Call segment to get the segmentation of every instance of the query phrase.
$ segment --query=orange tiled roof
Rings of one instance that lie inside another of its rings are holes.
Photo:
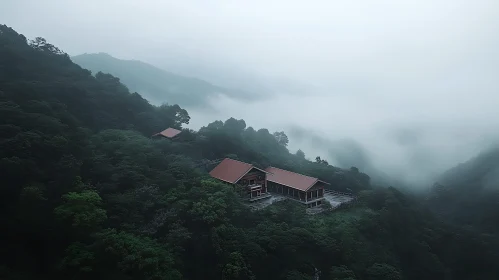
[[[265,170],[271,174],[266,175],[268,181],[276,183],[296,189],[302,191],[306,191],[319,182],[326,184],[329,184],[316,178],[285,170],[274,167],[269,167]]]
[[[168,128],[152,136],[156,136],[159,135],[163,136],[167,138],[172,138],[178,135],[182,131],[172,128]]]
[[[210,173],[211,176],[220,180],[230,183],[234,184],[251,170],[256,169],[261,171],[267,173],[266,171],[258,168],[250,164],[228,158],[226,158],[215,167]]]

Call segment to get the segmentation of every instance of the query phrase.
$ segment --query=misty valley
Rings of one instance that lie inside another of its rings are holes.
[[[424,166],[431,154],[420,160],[410,157],[402,160],[415,162],[396,169],[396,160],[383,166],[383,156],[373,157],[362,143],[342,137],[333,140],[303,124],[316,118],[289,125],[269,120],[274,101],[284,98],[252,88],[240,89],[170,72],[137,60],[122,60],[102,52],[71,56],[42,37],[28,38],[7,25],[0,25],[0,159],[1,183],[0,279],[148,279],[152,280],[199,279],[246,280],[267,279],[298,280],[326,279],[337,280],[499,280],[499,146],[487,145],[468,160],[454,162],[447,168],[448,159],[435,159],[437,163],[419,172],[415,166]],[[417,141],[411,131],[400,130],[396,137],[403,147]],[[248,108],[246,116],[258,115],[258,109],[270,112],[250,120],[231,115],[220,121],[220,115],[235,114]],[[297,98],[293,102],[315,102],[315,98]],[[386,161],[394,159],[384,150]]]

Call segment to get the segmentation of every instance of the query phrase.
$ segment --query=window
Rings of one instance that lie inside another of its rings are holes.
[[[254,185],[255,184],[255,180],[249,180],[249,185]]]

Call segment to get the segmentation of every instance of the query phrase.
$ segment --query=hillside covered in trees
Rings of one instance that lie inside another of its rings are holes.
[[[425,204],[438,215],[442,219],[458,225],[464,225],[480,232],[497,236],[499,235],[499,148],[494,148],[485,151],[468,161],[458,165],[444,173],[433,187]]]
[[[177,105],[152,106],[138,94],[131,92],[113,76],[99,72],[94,75],[72,62],[69,56],[41,38],[28,40],[7,26],[0,26],[0,157],[1,183],[0,279],[232,279],[278,279],[301,280],[313,279],[316,269],[321,272],[320,279],[342,280],[499,279],[499,248],[497,236],[483,234],[480,230],[448,223],[434,215],[415,197],[401,193],[395,188],[373,188],[368,175],[353,167],[347,170],[333,167],[318,156],[315,162],[307,161],[303,152],[289,153],[285,133],[249,127],[243,120],[214,121],[198,131],[185,129],[175,141],[152,139],[151,135],[169,127],[180,129],[190,121],[188,112]],[[225,157],[232,157],[263,167],[270,165],[317,177],[330,183],[334,190],[352,190],[360,197],[356,207],[308,217],[300,205],[287,201],[277,203],[260,211],[250,211],[237,197],[232,188],[209,177],[210,161]]]
[[[220,95],[224,95],[233,98],[244,99],[259,98],[255,93],[249,93],[234,89],[229,89],[217,86],[200,79],[183,76],[166,71],[149,64],[140,61],[132,60],[124,60],[118,59],[106,53],[97,53],[95,54],[83,54],[71,57],[71,60],[84,68],[96,73],[100,72],[107,73],[120,78],[121,82],[131,89],[131,91],[140,93],[146,99],[157,104],[161,104],[166,101],[183,106],[194,107],[206,107],[209,98],[216,98]]]

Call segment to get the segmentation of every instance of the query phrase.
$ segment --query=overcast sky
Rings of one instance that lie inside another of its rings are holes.
[[[184,74],[191,69],[211,69],[230,83],[237,71],[246,81],[284,79],[300,86],[301,96],[288,94],[289,89],[274,87],[276,94],[261,102],[245,105],[229,99],[214,100],[221,111],[209,118],[243,117],[250,126],[288,131],[298,126],[331,141],[346,138],[354,139],[366,148],[376,165],[410,180],[442,170],[468,158],[497,139],[499,126],[499,0],[426,0],[410,1],[388,0],[311,1],[271,0],[232,1],[74,0],[1,0],[0,21],[29,37],[42,36],[71,55],[95,52],[107,52],[119,58],[138,59],[166,68],[175,67]],[[327,148],[296,137],[290,144],[291,150],[301,146],[311,159],[320,154],[327,158]],[[206,124],[208,116],[191,111],[193,128]],[[191,68],[180,68],[181,63],[189,64]],[[192,75],[199,76],[204,74],[192,71]]]

